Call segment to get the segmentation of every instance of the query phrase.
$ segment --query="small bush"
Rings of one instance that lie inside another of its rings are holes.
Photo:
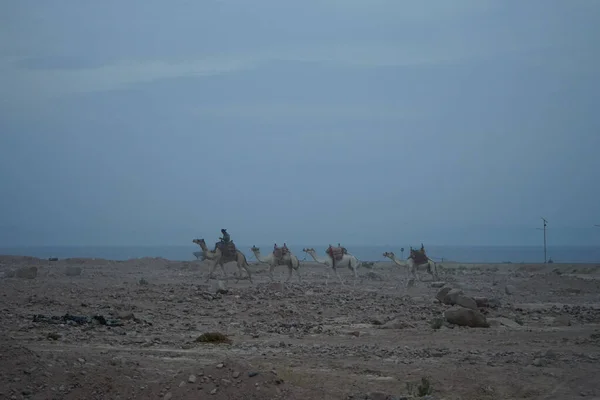
[[[443,325],[443,321],[444,322],[442,318],[435,318],[430,321],[430,325],[432,329],[436,330],[440,329]]]
[[[197,342],[208,343],[222,343],[231,344],[232,340],[230,339],[225,335],[219,332],[210,332],[200,335],[196,340]]]

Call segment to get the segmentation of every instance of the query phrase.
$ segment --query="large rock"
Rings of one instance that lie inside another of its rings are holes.
[[[453,289],[449,287],[444,287],[439,291],[438,292],[436,296],[436,299],[442,303],[444,303],[445,296]]]
[[[81,267],[77,266],[67,266],[65,269],[65,275],[68,276],[77,276],[81,275],[82,269]]]
[[[455,299],[455,303],[453,304],[458,305],[467,308],[475,310],[479,310],[476,302],[473,298],[463,295],[457,295]]]
[[[457,304],[456,302],[459,296],[464,296],[464,292],[462,290],[458,289],[451,289],[446,295],[443,300],[443,303],[449,305],[453,305]]]
[[[38,268],[34,266],[31,267],[23,267],[16,270],[15,274],[17,278],[28,279],[33,279],[37,278]]]
[[[486,328],[490,326],[486,319],[485,316],[478,311],[471,309],[465,308],[458,306],[454,306],[444,312],[444,316],[448,322],[457,325],[462,326],[466,326],[474,328],[479,327]]]

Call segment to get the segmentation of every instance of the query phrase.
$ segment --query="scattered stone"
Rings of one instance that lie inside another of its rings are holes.
[[[240,374],[240,372],[236,371],[234,373],[233,371],[232,377],[235,379],[239,378]]]
[[[16,270],[15,274],[17,278],[26,279],[33,279],[37,278],[38,268],[34,266],[31,267],[23,267]]]
[[[478,307],[481,308],[485,308],[489,307],[489,301],[487,297],[473,297],[473,299]]]
[[[166,400],[171,400],[173,395],[172,394],[171,392],[168,392],[164,395],[163,399]]]
[[[49,333],[48,332],[47,338],[53,340],[57,340],[61,338],[61,335],[57,333],[53,332]]]
[[[414,326],[408,323],[397,318],[396,318],[387,322],[380,327],[382,329],[397,329],[414,328]]]
[[[72,277],[73,276],[77,276],[81,275],[82,271],[82,268],[78,266],[67,266],[65,269],[65,275],[68,276]]]
[[[569,316],[567,315],[560,315],[562,316],[555,317],[552,324],[554,326],[571,326],[571,321]]]
[[[211,395],[215,395],[217,393],[218,389],[216,388],[215,388],[211,390],[210,393]]]
[[[515,293],[516,292],[516,288],[512,285],[506,285],[505,288],[505,292],[507,295],[511,295]]]
[[[448,287],[444,287],[437,293],[436,298],[440,303],[443,303],[446,296],[452,289],[453,288]]]
[[[188,382],[191,383],[195,383],[197,379],[197,377],[195,375],[191,374],[188,378]]]
[[[519,329],[521,328],[521,324],[515,321],[508,318],[502,317],[498,317],[493,319],[493,321],[499,323],[497,324],[502,325],[510,328]],[[492,323],[492,319],[488,322]],[[496,325],[495,322],[494,325]]]
[[[284,290],[284,286],[283,283],[279,282],[271,282],[267,285],[267,289],[272,292],[281,292],[281,294]]]
[[[221,294],[227,294],[228,290],[224,281],[220,280],[215,280],[217,281],[212,281],[211,287],[211,291],[212,293]]]
[[[250,377],[254,377],[258,375],[258,372],[249,372],[248,375]]]
[[[224,367],[224,364],[222,363],[220,363],[216,365],[216,368],[220,369]]]
[[[477,327],[489,327],[489,324],[486,319],[485,316],[478,311],[458,306],[454,306],[444,312],[444,316],[449,323],[455,324],[461,326],[466,326],[474,328]]]
[[[546,365],[547,364],[546,361],[540,358],[537,358],[533,360],[532,365],[539,367],[542,367]]]
[[[366,399],[369,400],[386,400],[388,399],[388,395],[386,393],[382,392],[369,392],[368,394],[367,392]]]
[[[446,283],[447,282],[443,282],[437,281],[439,282],[432,282],[430,283],[430,287],[435,288],[443,288]]]

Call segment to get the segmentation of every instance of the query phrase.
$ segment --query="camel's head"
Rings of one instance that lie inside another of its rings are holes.
[[[194,243],[200,246],[205,245],[205,240],[203,239],[194,239],[193,242]]]
[[[303,252],[309,253],[313,252],[314,254],[315,250],[312,248],[305,248],[304,247]]]
[[[396,256],[395,255],[393,252],[386,252],[382,254],[384,255],[383,256],[391,259]]]
[[[251,251],[255,253],[260,251],[261,250],[257,247],[253,245],[251,249]]]

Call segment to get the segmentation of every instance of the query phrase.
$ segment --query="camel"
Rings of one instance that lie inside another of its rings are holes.
[[[313,248],[304,248],[303,251],[312,257],[317,263],[332,267],[341,284],[344,285],[344,283],[339,274],[337,267],[346,267],[353,271],[354,275],[354,286],[358,277],[357,270],[361,263],[356,257],[348,253],[344,253],[342,257],[338,262],[337,260],[334,267],[333,259],[330,254],[326,252],[326,258],[321,258],[317,257],[316,252]],[[328,273],[327,280],[330,278]]]
[[[206,280],[207,283],[212,277],[217,265],[219,265],[225,277],[228,277],[224,268],[224,264],[235,261],[237,262],[238,270],[238,275],[236,280],[236,284],[242,276],[242,268],[246,271],[250,282],[252,283],[252,277],[246,257],[242,252],[236,249],[235,255],[223,256],[221,249],[216,246],[214,251],[209,250],[204,239],[194,239],[193,242],[202,248],[202,260],[208,259],[214,261],[213,265],[211,266],[209,274]]]
[[[300,263],[298,258],[288,250],[288,254],[284,254],[280,257],[276,257],[273,252],[263,258],[261,255],[259,248],[253,245],[251,249],[254,255],[258,262],[270,265],[269,266],[269,274],[271,281],[274,281],[273,272],[274,268],[279,265],[286,265],[288,268],[288,276],[285,282],[288,282],[292,275],[292,271],[295,270],[297,274],[300,283],[302,281],[299,269]],[[276,247],[276,249],[282,249],[277,247]],[[287,246],[283,245],[287,248]]]
[[[431,274],[433,279],[436,280],[438,279],[437,267],[435,262],[427,257],[426,256],[426,261],[418,260],[420,263],[415,262],[412,253],[408,258],[406,262],[397,259],[393,252],[385,252],[382,256],[389,258],[396,264],[403,267],[408,267],[409,272],[412,276],[412,280],[420,280],[417,273],[417,269],[424,269],[421,267],[425,267],[428,273]]]

